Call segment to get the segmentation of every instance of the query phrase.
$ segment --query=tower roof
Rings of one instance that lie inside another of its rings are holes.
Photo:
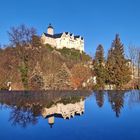
[[[52,28],[53,30],[53,25],[52,27],[51,22],[48,27],[48,28]]]

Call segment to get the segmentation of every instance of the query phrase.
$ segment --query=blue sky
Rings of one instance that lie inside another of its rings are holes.
[[[116,33],[119,33],[122,41],[126,47],[130,44],[133,44],[140,47],[140,0],[1,0],[0,3],[0,44],[7,44],[8,40],[7,32],[11,26],[16,26],[24,23],[25,24],[37,28],[38,33],[40,36],[42,32],[46,31],[49,23],[53,25],[56,33],[66,31],[72,32],[73,33],[82,35],[85,39],[85,48],[86,52],[93,55],[95,51],[98,44],[102,44],[104,47],[106,52],[110,47]]]

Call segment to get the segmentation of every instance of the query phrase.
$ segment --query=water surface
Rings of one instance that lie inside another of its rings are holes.
[[[49,91],[47,92],[2,92],[1,90],[0,95],[0,140],[43,140],[47,139],[56,140],[84,140],[88,139],[105,140],[140,140],[140,91],[97,91],[92,93],[84,91],[78,91],[70,92],[72,91],[58,92]]]

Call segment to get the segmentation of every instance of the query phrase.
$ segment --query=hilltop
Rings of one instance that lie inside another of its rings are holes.
[[[91,60],[90,56],[84,53],[85,52],[81,53],[77,50],[64,48],[60,50],[53,48],[49,45],[45,45],[41,44],[37,47],[33,46],[15,46],[17,47],[9,46],[0,50],[0,63],[0,88],[3,89],[7,89],[7,83],[10,82],[12,87],[12,90],[36,90],[57,89],[73,89],[82,88],[82,83],[88,79],[91,75],[90,69],[84,65],[86,65]],[[87,70],[88,74],[85,73],[86,77],[83,78],[85,79],[80,79],[79,75],[75,75],[78,73],[82,72],[82,68],[86,72]]]
[[[83,51],[79,49],[85,46],[83,44],[80,48],[74,46],[69,46],[72,42],[75,37],[71,34],[67,33],[59,34],[62,36],[60,38],[56,38],[56,34],[50,36],[50,34],[46,34],[46,42],[42,41],[42,35],[41,37],[36,34],[36,30],[33,28],[29,28],[23,25],[18,27],[14,27],[8,32],[10,44],[9,44],[4,48],[0,49],[0,89],[19,90],[67,90],[90,89],[96,89],[101,90],[108,89],[113,90],[113,89],[117,90],[124,89],[139,88],[139,67],[136,67],[136,71],[134,66],[139,66],[139,60],[136,56],[136,63],[134,63],[133,58],[129,59],[125,57],[124,46],[118,34],[117,33],[115,37],[108,52],[107,57],[104,56],[104,47],[100,43],[96,50],[95,55],[93,59]],[[63,43],[58,44],[62,46],[59,46],[51,45],[49,40],[56,41],[54,44],[59,40],[61,42],[63,39]],[[77,37],[75,41],[76,44],[82,40],[82,44],[85,42],[81,37]],[[132,54],[139,54],[139,50],[137,49],[136,53]],[[50,45],[46,43],[49,42],[50,44]],[[63,46],[64,44],[67,46]],[[52,26],[51,31],[52,33]]]

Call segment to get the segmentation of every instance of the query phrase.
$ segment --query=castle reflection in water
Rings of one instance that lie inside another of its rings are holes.
[[[41,117],[48,120],[49,125],[52,127],[55,122],[55,118],[70,119],[77,116],[84,114],[85,110],[85,99],[91,95],[92,96],[96,98],[96,102],[99,108],[103,107],[104,103],[104,99],[106,95],[107,97],[112,109],[115,113],[116,117],[119,117],[121,113],[121,110],[124,106],[124,98],[128,97],[129,103],[130,105],[137,102],[140,102],[140,93],[138,90],[137,92],[133,91],[129,92],[125,91],[97,91],[92,93],[87,91],[61,91],[57,92],[52,91],[48,91],[46,92],[0,92],[0,101],[1,109],[4,108],[10,108],[11,112],[10,113],[9,120],[12,124],[13,125],[19,125],[22,127],[26,127],[30,124],[34,125],[38,123],[38,118]]]
[[[50,125],[51,127],[54,123],[55,116],[56,117],[61,118],[68,119],[72,118],[77,115],[82,115],[84,112],[84,103],[85,101],[81,99],[79,101],[72,104],[72,103],[65,104],[61,103],[57,103],[56,105],[53,105],[49,108],[43,108],[41,113],[44,118],[48,118],[48,122]]]
[[[1,92],[0,95],[0,100],[1,108],[4,107],[10,107],[11,111],[9,121],[11,121],[13,125],[19,125],[23,127],[25,127],[29,124],[36,124],[38,121],[38,117],[43,117],[44,119],[48,119],[48,124],[52,127],[55,121],[55,118],[71,119],[75,116],[83,115],[84,111],[84,106],[85,98],[89,96],[91,94],[90,92],[80,91],[63,91],[56,92],[52,91],[48,91],[46,92]]]

